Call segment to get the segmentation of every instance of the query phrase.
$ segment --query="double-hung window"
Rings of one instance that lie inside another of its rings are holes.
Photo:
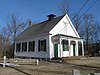
[[[46,39],[42,40],[39,40],[38,43],[38,51],[46,51]]]
[[[35,50],[35,41],[31,41],[33,42],[29,42],[29,53],[30,51],[34,52]]]
[[[26,52],[27,50],[27,42],[23,42],[25,43],[22,43],[22,52]]]
[[[21,48],[21,43],[17,43],[16,46],[16,52],[20,52]]]
[[[69,49],[68,44],[68,40],[62,40],[62,43],[63,51],[68,51]]]

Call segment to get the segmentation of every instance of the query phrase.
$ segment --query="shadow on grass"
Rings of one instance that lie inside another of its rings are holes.
[[[67,62],[66,64],[77,66],[85,67],[89,68],[93,68],[100,69],[99,65],[98,67],[96,66],[84,65],[77,64],[69,63]]]
[[[57,71],[49,70],[45,70],[37,69],[33,69],[31,70],[39,73],[48,73],[49,73],[53,75],[57,74],[60,75],[58,74],[62,75],[60,74],[66,74],[70,72],[67,72]],[[40,75],[41,75],[42,74],[40,74]]]
[[[100,67],[98,66],[86,65],[77,64],[66,62],[59,62],[58,60],[56,61],[48,61],[50,62],[62,64],[65,64],[71,67],[75,68],[75,67],[79,69],[83,69],[87,70],[91,69],[89,70],[94,70],[95,72],[100,73]],[[92,73],[90,74],[92,75]]]
[[[40,73],[44,73],[43,75],[45,75],[45,73],[48,73],[53,74],[51,75],[59,74],[57,75],[61,74],[59,75],[64,74],[68,74],[69,75],[69,72],[56,71],[50,70],[52,71],[48,70],[49,71],[46,70],[36,69],[31,69],[30,71],[39,73],[37,74],[40,75],[42,74]],[[15,67],[11,67],[10,65],[10,68],[14,69],[24,74],[29,75],[33,75],[26,72],[21,70],[21,69]],[[24,67],[23,66],[23,68],[24,68]]]
[[[50,62],[62,64],[65,64],[77,66],[85,67],[89,68],[93,68],[100,69],[100,67],[98,66],[94,66],[90,65],[92,66],[88,65],[83,65],[77,64],[66,62],[54,61],[47,61]]]
[[[18,71],[24,74],[29,75],[33,75],[31,74],[30,74],[17,68],[15,67],[7,66]]]

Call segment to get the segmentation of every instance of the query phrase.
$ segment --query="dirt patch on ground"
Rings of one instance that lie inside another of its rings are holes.
[[[24,75],[24,74],[14,69],[8,67],[4,68],[0,66],[0,75]]]
[[[0,75],[72,75],[72,71],[73,69],[77,69],[81,71],[80,72],[83,74],[90,73],[99,73],[100,71],[100,57],[92,57],[90,58],[78,60],[71,60],[66,62],[52,61],[48,62],[44,61],[43,60],[39,61],[39,65],[38,66],[36,65],[34,60],[30,59],[32,60],[28,60],[28,62],[25,62],[25,61],[21,63],[21,60],[20,62],[18,61],[17,60],[17,64],[19,64],[22,66],[14,67],[5,67],[7,68],[0,67]],[[15,61],[14,58],[13,61]],[[28,63],[29,61],[29,65]]]

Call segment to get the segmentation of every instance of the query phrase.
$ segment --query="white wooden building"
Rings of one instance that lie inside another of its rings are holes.
[[[48,16],[48,20],[45,21],[34,25],[33,26],[31,22],[30,21],[30,26],[24,31],[19,35],[17,37],[15,40],[15,46],[14,55],[17,57],[25,57],[42,58],[50,58],[48,59],[63,57],[80,56],[78,55],[84,56],[84,50],[83,41],[80,37],[71,21],[67,14],[62,16],[56,17],[54,16],[56,15],[51,14],[49,15]]]

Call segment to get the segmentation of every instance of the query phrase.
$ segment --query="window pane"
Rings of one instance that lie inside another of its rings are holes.
[[[21,47],[21,43],[17,43],[16,46],[16,52],[20,52]]]
[[[63,40],[62,43],[63,47],[63,51],[67,51],[68,49],[68,40]]]
[[[29,42],[29,51],[33,51],[34,53],[35,49],[35,41],[31,42]]]
[[[27,42],[23,43],[22,44],[22,51],[26,52],[27,50]]]
[[[46,39],[44,40],[39,41],[38,46],[39,46],[39,50],[42,51],[46,51]]]

